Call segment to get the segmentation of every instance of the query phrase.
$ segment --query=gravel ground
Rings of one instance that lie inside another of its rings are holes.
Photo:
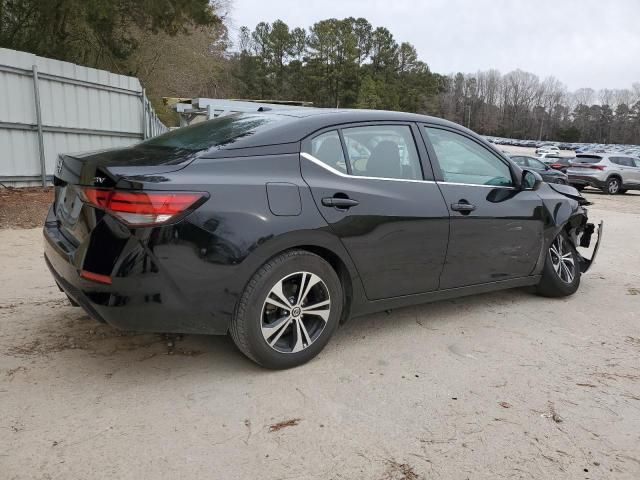
[[[40,229],[1,229],[0,321],[0,477],[4,479],[128,479],[151,478],[371,479],[375,480],[541,478],[639,479],[640,471],[640,195],[608,196],[586,193],[595,204],[591,209],[592,220],[604,219],[606,228],[599,258],[574,297],[558,300],[544,299],[520,289],[402,309],[356,319],[339,329],[332,341],[317,359],[302,367],[286,372],[265,371],[246,360],[226,337],[186,336],[170,348],[160,335],[127,334],[96,323],[71,306],[55,286],[42,261]]]
[[[42,187],[8,188],[0,186],[0,228],[33,228],[40,227],[43,223],[50,205],[53,200],[53,187]]]

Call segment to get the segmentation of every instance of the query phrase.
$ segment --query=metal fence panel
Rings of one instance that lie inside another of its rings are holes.
[[[167,131],[166,126],[159,120],[150,104],[138,79],[56,60],[36,56],[28,53],[0,48],[0,181],[16,185],[29,184],[42,178],[41,162],[45,165],[45,176],[51,178],[58,153],[94,150],[128,145]]]

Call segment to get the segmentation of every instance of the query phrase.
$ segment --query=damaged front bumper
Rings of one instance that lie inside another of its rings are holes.
[[[592,254],[590,259],[587,259],[578,252],[580,271],[585,274],[590,269],[594,262],[598,252],[602,238],[603,232],[603,221],[600,222],[597,229],[597,240]],[[595,225],[592,223],[587,223],[584,228],[579,237],[579,242],[574,237],[574,245],[584,248],[588,248],[591,244],[592,237],[595,230]]]

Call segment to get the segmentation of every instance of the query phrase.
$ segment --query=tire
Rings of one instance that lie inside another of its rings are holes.
[[[621,194],[626,194],[628,190],[629,189],[622,189],[622,188],[618,190],[618,193]]]
[[[621,180],[617,177],[610,177],[606,182],[604,187],[602,188],[603,192],[610,195],[614,195],[618,193],[620,189],[621,185]]]
[[[584,190],[585,188],[585,186],[583,185],[574,185],[576,184],[572,185],[574,188],[580,192]]]
[[[302,365],[317,355],[328,342],[338,325],[343,310],[343,290],[339,277],[331,266],[319,256],[303,250],[289,250],[273,258],[263,265],[252,277],[239,300],[230,327],[231,337],[242,353],[261,366],[272,369],[285,369]],[[321,306],[304,313],[310,303]],[[299,300],[300,290],[305,295]],[[322,308],[327,301],[329,309]]]
[[[553,241],[547,251],[541,279],[537,287],[538,294],[547,297],[564,297],[569,296],[576,292],[579,286],[581,275],[578,260],[578,255],[576,249],[570,242],[566,233],[562,230]],[[569,261],[573,262],[573,269],[568,276],[566,271],[558,261],[560,257],[557,252],[565,256],[564,267],[569,268]]]

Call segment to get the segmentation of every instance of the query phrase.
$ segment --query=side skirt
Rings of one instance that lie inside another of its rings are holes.
[[[425,293],[372,301],[366,303],[355,308],[351,315],[354,317],[386,310],[450,299],[513,288],[537,285],[540,281],[541,275],[530,276],[482,284],[435,291]]]

